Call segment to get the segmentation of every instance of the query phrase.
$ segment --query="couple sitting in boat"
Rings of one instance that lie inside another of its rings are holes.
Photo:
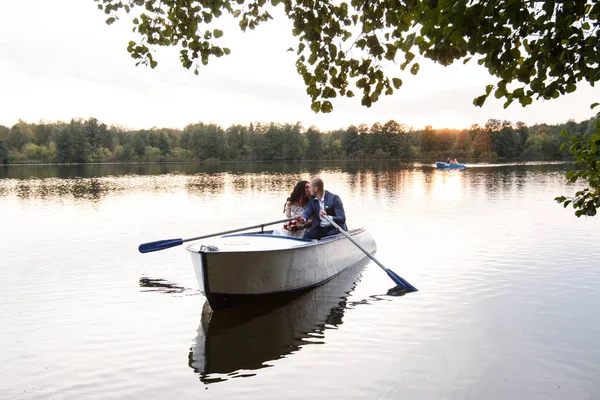
[[[310,182],[306,181],[301,181],[297,183],[291,195],[286,202],[284,212],[288,218],[296,218],[296,221],[291,221],[284,226],[284,229],[278,229],[274,230],[273,234],[310,239],[319,239],[337,234],[337,230],[323,215],[328,215],[339,225],[344,229],[347,229],[345,223],[345,212],[340,197],[330,192],[324,190],[324,184],[322,180],[317,178]]]
[[[457,159],[452,159],[448,158],[446,161],[447,164],[458,164],[458,163]]]

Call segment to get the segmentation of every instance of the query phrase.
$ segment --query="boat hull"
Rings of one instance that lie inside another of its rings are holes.
[[[209,250],[200,245],[189,246],[195,273],[200,287],[213,309],[220,309],[242,303],[254,298],[303,290],[323,284],[365,257],[364,253],[342,235],[338,235],[318,241],[304,241],[287,238],[256,234],[234,235],[237,239],[253,241],[259,241],[266,249],[252,250],[238,249],[233,251]],[[373,254],[376,250],[375,241],[366,230],[360,229],[350,232],[353,238],[367,250]]]
[[[442,162],[436,162],[436,167],[439,169],[457,169],[462,170],[466,168],[467,167],[463,164],[453,164]]]

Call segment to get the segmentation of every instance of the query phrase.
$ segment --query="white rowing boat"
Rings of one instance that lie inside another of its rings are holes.
[[[194,269],[201,290],[206,297],[211,307],[216,310],[241,303],[256,297],[303,290],[323,284],[365,257],[364,253],[346,237],[340,234],[316,241],[272,235],[270,231],[227,235],[189,245],[187,249],[191,255]],[[349,231],[350,236],[368,252],[373,253],[377,250],[374,238],[363,228]]]

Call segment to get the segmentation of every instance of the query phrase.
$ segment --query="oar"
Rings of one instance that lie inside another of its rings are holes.
[[[329,215],[322,216],[326,219],[355,245],[362,251],[372,260],[385,271],[390,278],[399,286],[404,287],[408,292],[412,292],[419,291],[414,286],[391,270],[387,268],[382,264],[369,252],[365,249],[353,238],[343,229],[337,224],[334,221]]]
[[[186,239],[181,239],[183,238],[162,240],[140,244],[138,250],[143,253],[158,251],[181,245],[186,242],[188,242],[217,236],[244,231],[256,228],[263,228],[266,226],[273,225],[290,221],[295,220],[295,218],[289,218],[280,220],[261,224],[247,227],[230,230]]]

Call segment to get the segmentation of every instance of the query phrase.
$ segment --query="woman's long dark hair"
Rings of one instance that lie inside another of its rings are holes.
[[[298,182],[295,186],[291,194],[287,199],[287,201],[299,204],[303,207],[307,204],[308,198],[305,194],[305,186],[310,182],[302,180]]]

